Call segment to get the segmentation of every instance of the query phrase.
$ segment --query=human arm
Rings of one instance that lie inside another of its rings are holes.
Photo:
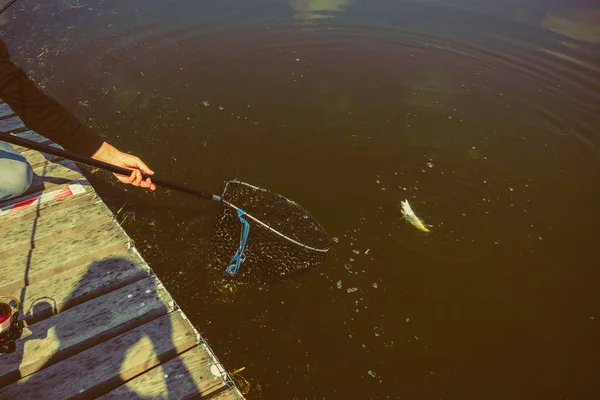
[[[117,179],[123,183],[130,184],[147,188],[154,191],[157,187],[152,183],[150,177],[143,181],[142,174],[153,175],[154,173],[142,160],[135,156],[122,152],[105,142],[103,142],[99,149],[91,156],[92,158],[112,164],[130,169],[132,169],[132,174],[129,176],[114,174]]]
[[[43,92],[28,78],[24,72],[11,61],[6,45],[0,39],[0,96],[22,120],[25,126],[54,141],[66,149],[79,154],[128,168],[133,169],[132,175],[128,177],[114,174],[122,182],[144,187],[154,190],[154,186],[149,179],[142,180],[141,171],[150,175],[154,174],[139,158],[120,151],[104,141],[100,136],[95,134],[59,103]]]

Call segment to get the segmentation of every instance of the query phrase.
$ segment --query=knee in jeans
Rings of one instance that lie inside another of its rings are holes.
[[[9,173],[3,175],[0,180],[0,184],[1,188],[0,192],[4,192],[6,198],[12,198],[18,196],[28,190],[32,183],[33,175],[33,171],[30,165],[26,162],[15,162],[13,166],[10,168]]]

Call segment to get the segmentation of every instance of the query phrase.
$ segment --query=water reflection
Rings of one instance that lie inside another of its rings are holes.
[[[565,15],[547,13],[541,22],[541,27],[550,31],[561,34],[573,39],[596,44],[600,43],[600,11],[594,10],[577,10],[573,12]]]
[[[351,0],[290,0],[290,5],[293,9],[295,13],[294,18],[309,20],[310,19],[331,18],[333,13],[344,11],[348,6]]]

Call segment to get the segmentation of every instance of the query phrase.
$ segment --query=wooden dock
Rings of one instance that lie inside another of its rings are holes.
[[[73,162],[23,148],[16,148],[33,167],[35,177],[31,189],[21,197],[0,203],[0,295],[13,296],[21,300],[21,314],[25,327],[14,353],[0,355],[0,399],[26,398],[102,398],[109,399],[166,398],[239,399],[244,398],[222,365],[136,249],[130,238]],[[0,103],[0,130],[45,143],[49,141],[24,127],[22,122],[5,103]]]

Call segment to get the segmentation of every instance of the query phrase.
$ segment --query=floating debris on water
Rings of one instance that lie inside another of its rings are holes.
[[[220,106],[217,108],[221,111],[225,110],[224,109],[224,107]]]
[[[409,323],[407,322],[410,322],[410,318],[407,318],[406,317],[405,322]]]
[[[352,293],[357,291],[359,290],[355,287],[351,288],[349,288],[347,289],[347,293]]]
[[[338,243],[339,242],[339,238],[335,237],[333,237],[332,240],[334,243]]]
[[[371,370],[370,369],[367,373],[368,375],[374,378],[376,377],[376,374]]]
[[[361,253],[357,250],[352,250],[352,252],[358,255],[359,254]]]
[[[412,210],[407,200],[401,201],[402,211],[403,217],[418,229],[424,232],[428,232],[430,231],[415,214]]]
[[[209,102],[207,101],[203,101],[201,104],[205,107],[208,107],[209,106]]]
[[[430,169],[434,167],[434,164],[431,162],[429,162],[426,164],[429,169],[430,167]]]
[[[374,288],[378,288],[378,287],[377,283],[373,283],[372,286]]]
[[[368,249],[363,253],[366,255],[369,253],[370,249]]]
[[[336,285],[337,285],[337,288],[340,289],[342,288],[342,282],[343,281],[339,280]]]

